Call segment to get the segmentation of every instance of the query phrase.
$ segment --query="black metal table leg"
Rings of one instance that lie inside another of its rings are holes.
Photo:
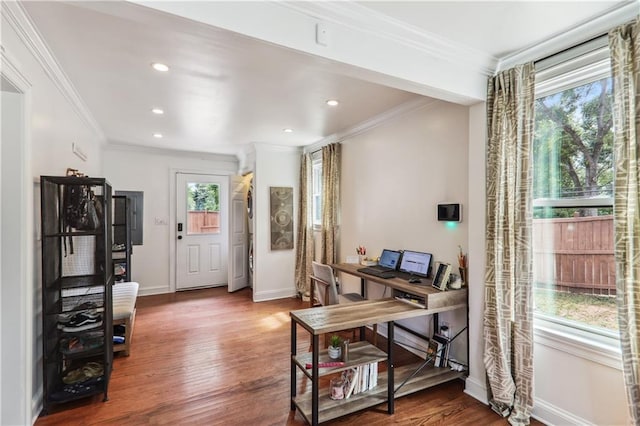
[[[394,321],[389,321],[387,324],[387,352],[388,360],[387,358],[388,386],[388,414],[394,414],[394,397],[395,399],[394,390],[394,364],[393,353],[394,331]]]
[[[312,378],[313,376],[312,385],[312,425],[317,426],[319,423],[319,370],[318,366],[319,358],[319,336],[315,334],[313,336],[312,368]]]
[[[291,357],[290,361],[291,365],[291,410],[295,410],[296,407],[294,401],[296,394],[297,368],[294,359],[297,353],[297,336],[296,334],[297,330],[296,323],[292,318],[291,323]]]

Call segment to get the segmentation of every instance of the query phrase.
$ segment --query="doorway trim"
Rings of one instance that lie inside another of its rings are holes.
[[[171,168],[169,170],[169,230],[168,234],[169,254],[169,293],[176,293],[177,272],[176,267],[177,255],[176,251],[177,229],[177,215],[176,208],[177,204],[176,177],[178,173],[191,174],[198,174],[226,176],[230,178],[233,174],[228,171],[195,169]]]
[[[8,159],[5,155],[0,156],[0,171],[9,163],[18,166],[18,187],[8,195],[2,190],[2,204],[8,202],[17,208],[9,219],[17,225],[17,237],[8,243],[18,250],[13,250],[14,256],[9,261],[12,265],[11,269],[14,273],[12,278],[17,278],[18,291],[20,300],[3,301],[0,295],[0,305],[9,304],[17,308],[18,325],[13,329],[18,331],[18,338],[12,343],[22,351],[23,362],[18,364],[23,370],[16,373],[24,382],[23,395],[18,395],[19,401],[12,397],[11,402],[18,403],[18,407],[3,407],[7,397],[0,392],[0,412],[10,409],[18,411],[19,418],[31,423],[35,421],[42,403],[42,393],[34,394],[33,383],[35,370],[34,357],[38,343],[38,337],[34,329],[34,321],[36,301],[34,298],[35,288],[39,286],[39,280],[34,280],[35,252],[34,240],[39,240],[39,235],[35,235],[34,208],[34,199],[38,181],[32,177],[31,160],[31,136],[30,127],[32,106],[31,93],[32,85],[22,72],[17,62],[3,45],[0,49],[0,78],[12,86],[21,98],[19,104],[21,119],[17,125],[20,136],[17,150],[12,150],[12,154]],[[6,266],[3,254],[1,265]],[[0,365],[0,372],[8,366]],[[10,365],[11,370],[16,370],[16,365]],[[3,287],[9,284],[3,282]],[[6,243],[5,238],[1,239]]]

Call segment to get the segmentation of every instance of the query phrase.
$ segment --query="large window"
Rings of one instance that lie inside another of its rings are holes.
[[[535,135],[533,147],[533,252],[534,298],[536,317],[574,328],[611,336],[617,328],[615,297],[615,275],[612,207],[613,203],[613,151],[612,90],[608,60],[600,60],[565,72],[546,72],[536,85],[535,120]]]
[[[321,226],[322,216],[322,156],[315,154],[312,159],[312,215],[314,227],[318,228]]]

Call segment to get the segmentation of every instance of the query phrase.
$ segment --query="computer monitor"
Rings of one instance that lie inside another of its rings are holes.
[[[429,268],[431,263],[432,254],[414,251],[405,250],[403,253],[399,269],[399,271],[422,277],[428,277]]]

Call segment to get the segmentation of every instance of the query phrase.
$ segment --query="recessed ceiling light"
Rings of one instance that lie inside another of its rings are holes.
[[[169,69],[170,68],[166,65],[161,63],[153,63],[152,66],[155,70],[162,72],[167,72]]]
[[[337,106],[339,103],[339,101],[334,99],[330,99],[326,101],[326,104],[330,106]]]
[[[151,111],[155,114],[161,115],[164,114],[164,110],[160,108],[153,108]]]
[[[163,137],[164,136],[160,133],[154,133],[153,136],[154,138],[158,138],[159,139]]]
[[[294,130],[290,128],[287,128],[283,129],[283,132],[288,133],[292,133],[293,131]]]

